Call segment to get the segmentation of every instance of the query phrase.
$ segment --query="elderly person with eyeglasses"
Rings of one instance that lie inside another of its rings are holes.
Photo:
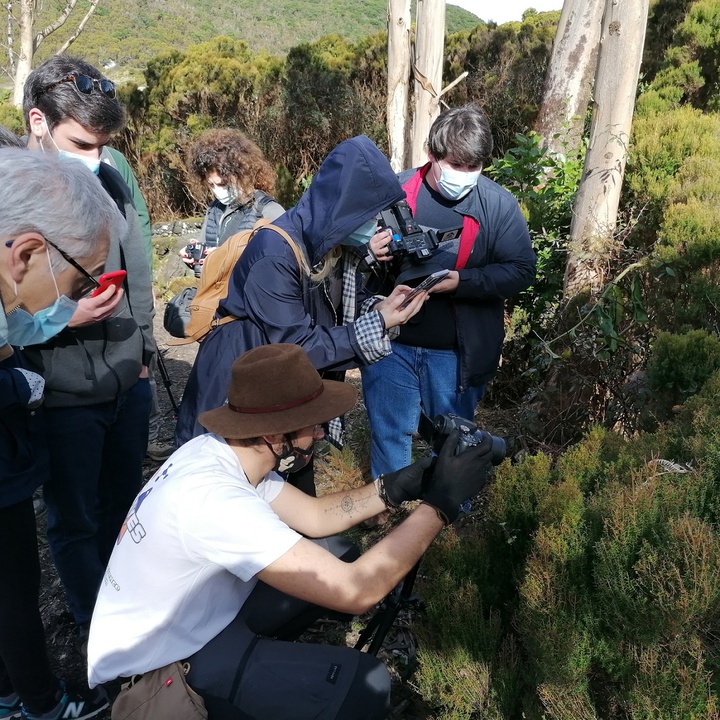
[[[36,154],[23,149],[1,149],[0,174],[4,181],[0,204],[0,546],[0,570],[4,591],[0,595],[0,718],[62,718],[72,709],[73,717],[90,718],[107,705],[107,697],[83,695],[56,678],[50,668],[38,603],[40,572],[32,492],[46,481],[49,471],[42,410],[43,378],[29,369],[19,348],[49,341],[69,323],[80,298],[96,284],[94,276],[102,272],[112,237],[124,231],[125,222],[112,201],[89,172],[73,161]],[[12,134],[0,130],[0,147],[19,145]]]
[[[23,107],[30,151],[64,156],[87,167],[124,215],[127,226],[123,234],[111,238],[105,272],[126,270],[126,279],[119,291],[112,288],[80,300],[67,328],[45,344],[27,349],[29,367],[45,378],[46,441],[50,452],[51,477],[43,490],[48,511],[48,542],[78,630],[78,648],[83,650],[99,584],[124,516],[143,480],[142,465],[147,446],[151,393],[147,369],[154,353],[152,281],[143,235],[127,184],[114,168],[99,160],[104,146],[124,127],[125,115],[112,82],[84,60],[61,55],[50,58],[31,73],[25,85]]]

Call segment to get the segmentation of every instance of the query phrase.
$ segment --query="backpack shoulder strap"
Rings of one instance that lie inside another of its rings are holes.
[[[301,274],[302,275],[307,265],[307,261],[302,251],[294,239],[283,229],[275,225],[270,221],[264,218],[257,222],[259,223],[263,223],[262,227],[272,230],[281,235],[291,248],[296,258]]]

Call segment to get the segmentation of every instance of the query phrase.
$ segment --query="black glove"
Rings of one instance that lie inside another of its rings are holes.
[[[435,457],[426,457],[395,472],[379,476],[376,482],[378,494],[387,507],[397,508],[403,502],[420,498],[430,479],[428,471],[435,463]]]
[[[460,433],[456,428],[448,437],[441,450],[427,491],[423,496],[423,501],[436,509],[443,517],[448,525],[457,518],[462,503],[478,494],[488,481],[488,475],[492,467],[492,437],[486,433],[479,445],[468,448],[459,454],[455,455]]]

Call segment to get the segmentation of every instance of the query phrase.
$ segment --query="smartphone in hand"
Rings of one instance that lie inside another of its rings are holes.
[[[428,291],[433,287],[438,284],[448,276],[450,271],[447,268],[433,273],[426,278],[417,286],[413,288],[411,292],[407,294],[401,306],[402,309],[407,306],[414,297],[421,292]]]
[[[114,285],[118,289],[122,286],[127,274],[125,270],[119,270],[112,272],[106,273],[100,276],[99,281],[99,287],[92,292],[91,297],[95,297],[105,291],[110,285]]]

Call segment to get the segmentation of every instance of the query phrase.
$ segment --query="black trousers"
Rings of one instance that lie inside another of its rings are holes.
[[[390,695],[390,677],[384,665],[374,657],[347,647],[292,642],[317,618],[331,614],[328,610],[286,595],[259,581],[239,614],[228,627],[190,658],[189,683],[204,699],[212,720],[370,720],[380,720],[388,714]],[[358,556],[357,549],[345,539],[334,537],[317,541],[340,558],[350,562]]]
[[[32,498],[0,510],[0,574],[3,589],[0,593],[0,695],[8,695],[17,692],[26,708],[33,712],[43,712],[53,708],[57,703],[58,682],[51,672],[47,655],[43,626],[38,606],[40,577],[40,566],[37,546],[36,527]]]

